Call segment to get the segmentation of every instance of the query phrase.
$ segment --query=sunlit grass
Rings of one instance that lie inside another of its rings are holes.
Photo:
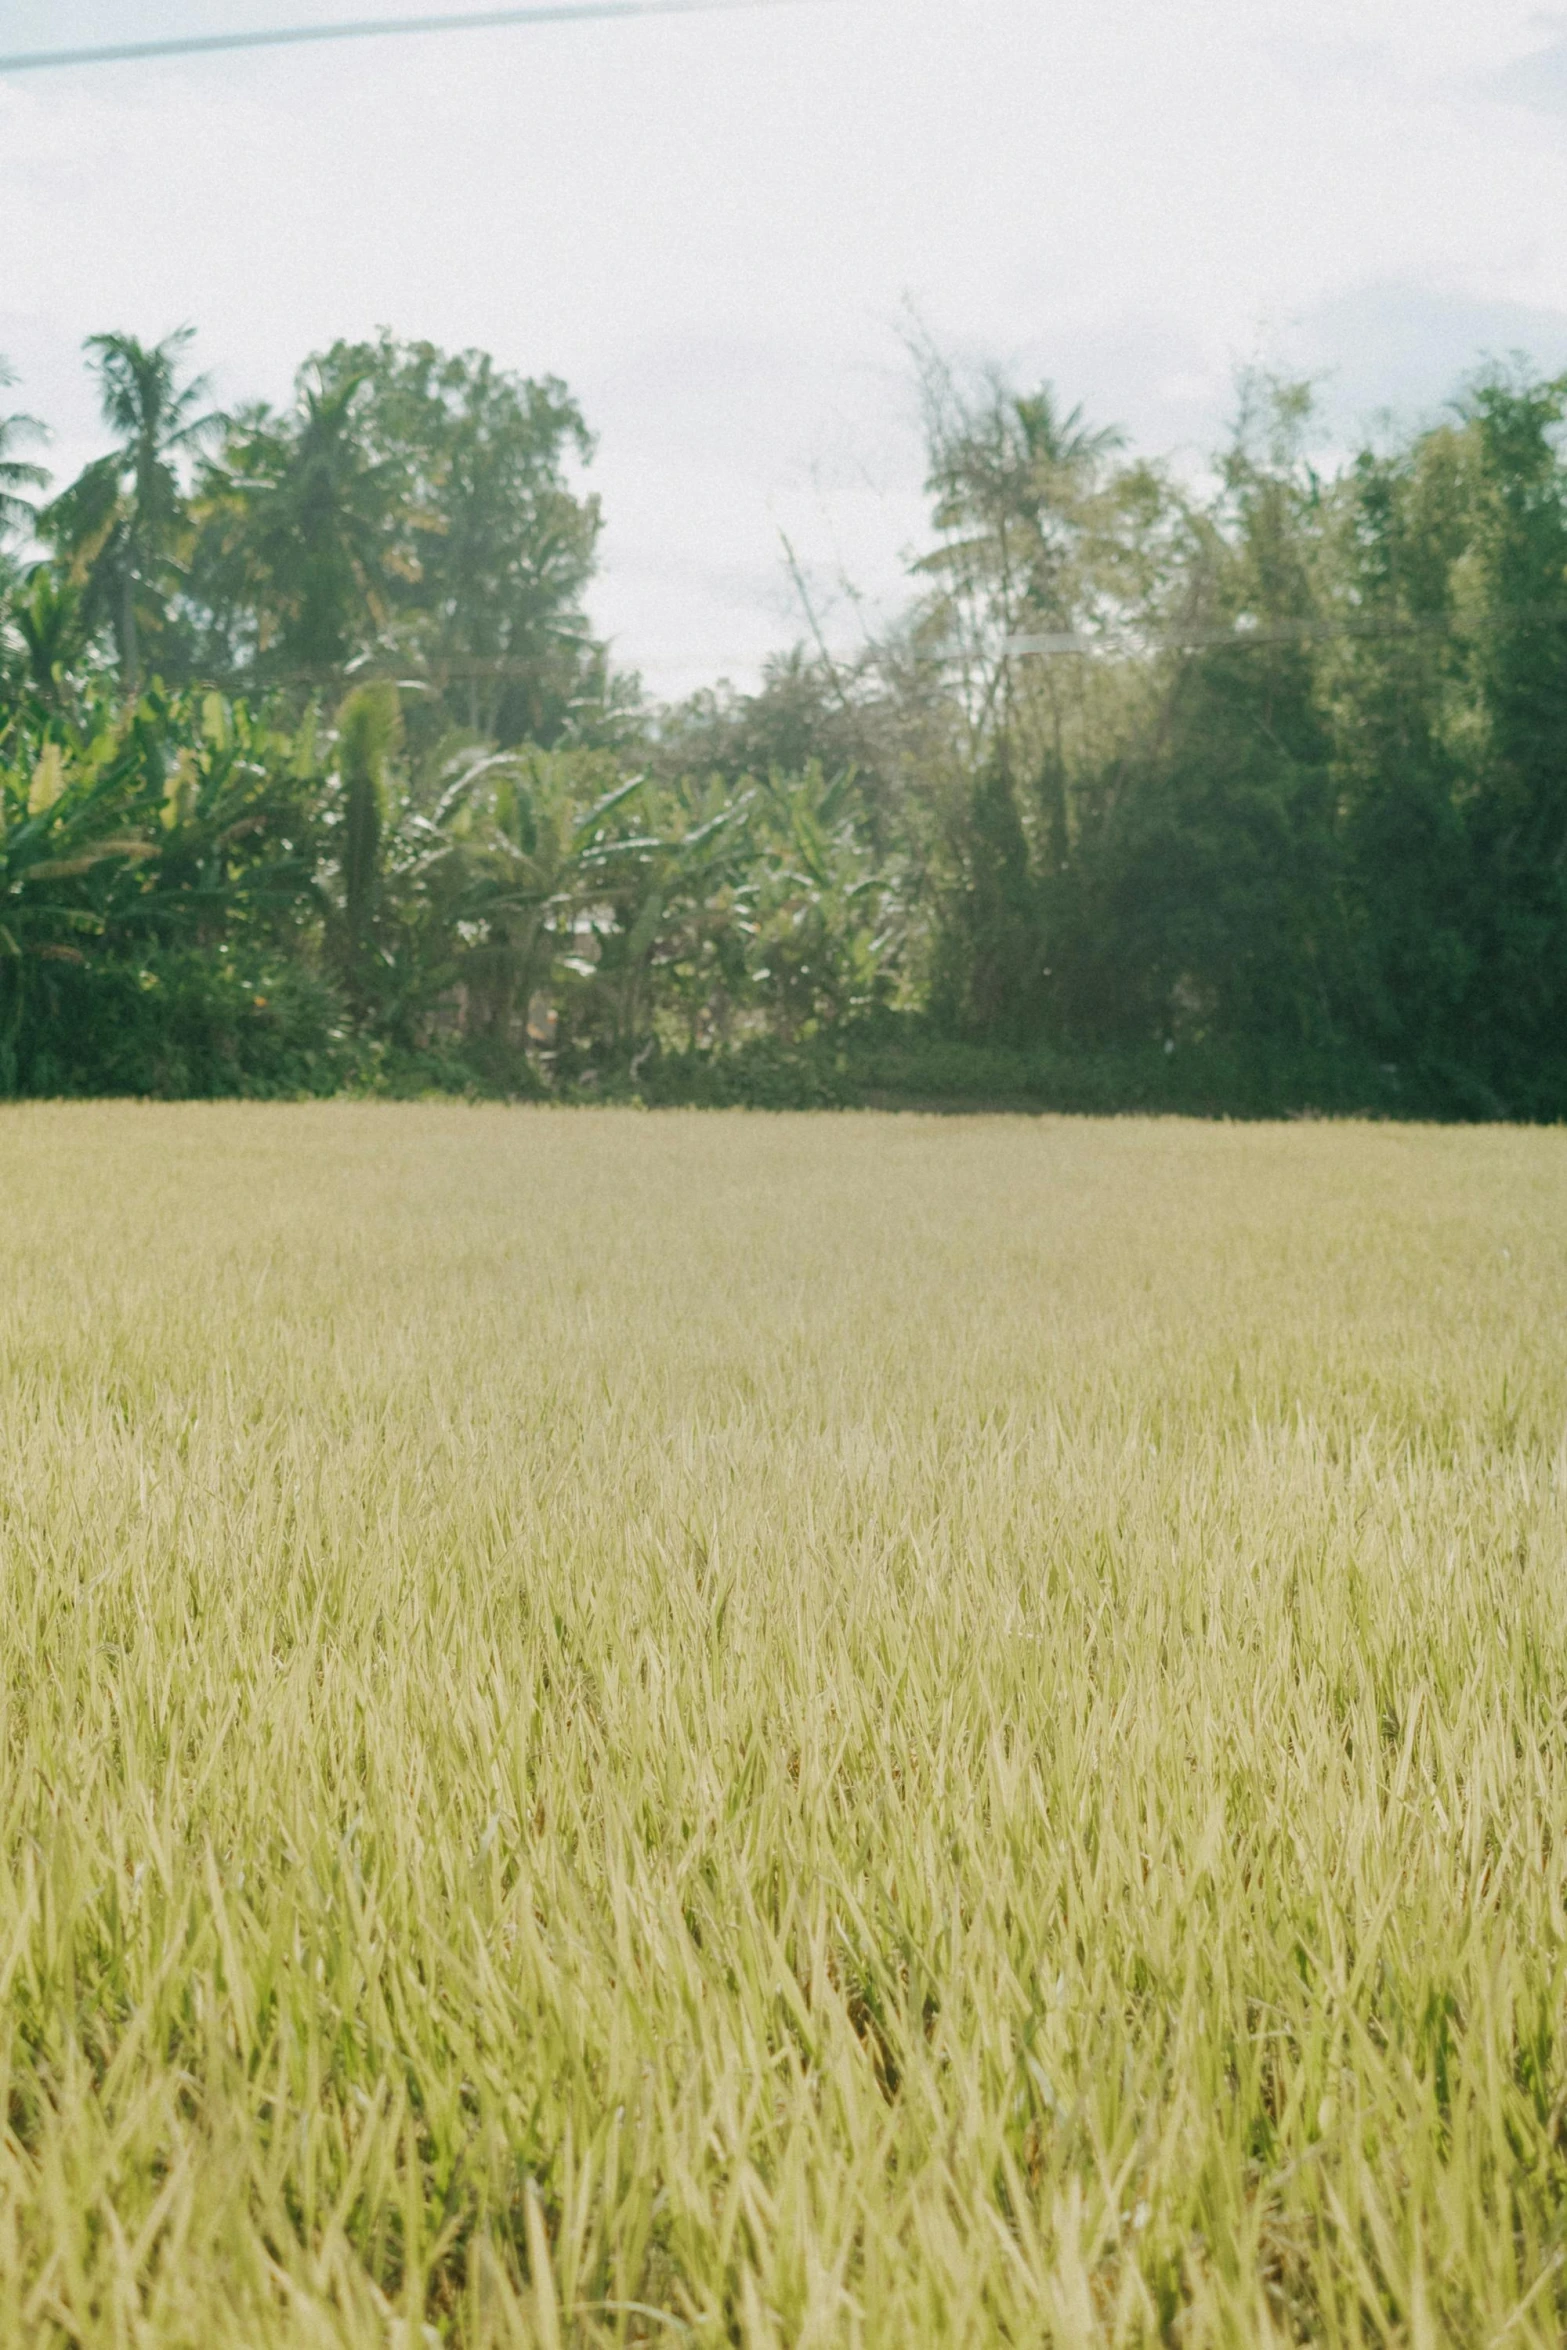
[[[8,1110],[0,1441],[0,2033],[9,2109],[0,2160],[0,2341],[131,2345],[1132,2343],[1558,2343],[1567,2324],[1567,1141],[1553,1133],[517,1113],[459,1108]]]

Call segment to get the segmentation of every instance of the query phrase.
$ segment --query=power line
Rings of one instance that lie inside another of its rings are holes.
[[[1184,627],[1165,631],[1063,631],[1008,635],[1000,649],[1011,656],[1044,658],[1208,649],[1246,650],[1347,639],[1437,637],[1461,632],[1466,626],[1496,625],[1513,628],[1560,624],[1567,620],[1567,605],[1556,603],[1535,606],[1493,607],[1484,611],[1346,616],[1333,619],[1290,619],[1250,624]]]
[[[227,34],[191,36],[73,49],[0,54],[0,74],[52,68],[221,54],[235,51],[414,34],[496,29],[587,20],[616,20],[683,14],[736,12],[763,6],[786,4],[786,0],[581,0],[578,5],[560,4],[477,10],[448,14],[363,19],[324,25],[256,30]]]
[[[1192,627],[1131,637],[1067,631],[1008,636],[999,645],[1002,655],[1025,658],[1134,657],[1160,652],[1211,649],[1242,651],[1344,640],[1439,638],[1481,628],[1514,629],[1567,626],[1567,603],[1491,607],[1463,613],[1419,613],[1403,616],[1281,621],[1250,626]],[[378,654],[336,666],[271,671],[249,667],[218,671],[177,681],[174,691],[213,690],[238,696],[317,688],[346,689],[363,684],[393,684],[406,692],[437,693],[457,684],[530,682],[538,676],[538,664],[514,659],[431,658],[418,675],[413,657],[398,663],[395,654]],[[753,666],[758,656],[747,654],[721,664],[711,658],[659,661],[659,667],[702,671]],[[962,665],[964,652],[949,647],[916,654],[913,665],[936,670]],[[819,658],[836,683],[841,667],[822,643]]]

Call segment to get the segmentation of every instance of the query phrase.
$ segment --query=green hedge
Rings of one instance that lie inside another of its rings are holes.
[[[634,1066],[563,1067],[552,1084],[515,1052],[493,1057],[457,1042],[418,1053],[352,1036],[330,986],[296,963],[185,950],[150,952],[142,961],[44,965],[30,976],[19,1028],[4,1052],[10,1091],[35,1096],[274,1099],[352,1093],[400,1098],[452,1093],[494,1099],[635,1100],[651,1105],[780,1110],[865,1108],[1262,1117],[1320,1114],[1473,1121],[1500,1118],[1553,1122],[1567,1117],[1567,1065],[1522,1073],[1506,1100],[1461,1065],[1398,1069],[1348,1054],[1282,1054],[1206,1045],[1091,1052],[976,1044],[940,1034],[915,1017],[896,1018],[795,1044],[760,1036],[731,1049],[640,1054]]]
[[[769,1108],[868,1107],[1265,1117],[1318,1114],[1430,1119],[1555,1121],[1567,1117],[1567,1066],[1529,1072],[1507,1100],[1463,1067],[1397,1068],[1353,1054],[1253,1052],[1203,1044],[1098,1052],[978,1045],[940,1035],[913,1019],[791,1045],[760,1038],[725,1053],[665,1053],[642,1066],[634,1090],[648,1103]],[[604,1090],[633,1091],[625,1077]]]
[[[152,950],[138,960],[52,961],[30,965],[8,1054],[9,1091],[42,1097],[281,1098],[334,1094],[352,1081],[361,1052],[346,1036],[333,993],[312,973],[277,956],[241,957],[186,948]]]

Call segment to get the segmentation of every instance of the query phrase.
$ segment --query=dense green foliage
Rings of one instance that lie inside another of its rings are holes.
[[[1310,462],[1310,398],[1291,386],[1247,385],[1235,433],[1207,485],[1187,485],[1053,401],[926,370],[934,534],[905,624],[849,666],[801,650],[774,663],[760,691],[655,709],[595,644],[583,613],[601,517],[575,477],[592,444],[566,387],[384,337],[309,361],[290,407],[217,415],[178,335],[151,349],[118,333],[89,344],[111,449],[44,505],[30,418],[0,422],[0,807],[0,1085],[15,1091],[287,1092],[341,1088],[635,1089],[657,1099],[981,1099],[1259,1110],[1309,1106],[1552,1119],[1567,1112],[1567,384],[1493,370],[1440,423],[1322,470]]]

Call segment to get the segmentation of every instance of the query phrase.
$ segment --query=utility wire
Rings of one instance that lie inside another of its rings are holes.
[[[1567,603],[1496,607],[1461,614],[1419,613],[1401,617],[1286,621],[1246,627],[1191,628],[1129,637],[1070,632],[1010,636],[1000,643],[1001,654],[1012,657],[1136,657],[1158,652],[1221,649],[1244,652],[1273,646],[1341,640],[1433,638],[1460,634],[1471,628],[1517,629],[1567,625]],[[537,664],[513,659],[430,658],[419,675],[417,658],[383,650],[339,666],[272,671],[245,667],[178,680],[173,690],[212,690],[241,695],[316,688],[344,689],[367,683],[392,684],[407,692],[438,693],[453,685],[474,682],[527,682],[537,677]],[[951,647],[916,654],[914,666],[938,670],[963,664],[965,652]],[[818,636],[818,656],[841,702],[847,703],[842,674],[853,664],[838,662]],[[710,659],[659,665],[710,671],[716,665]],[[736,656],[730,666],[747,667],[755,656]]]
[[[1222,648],[1244,650],[1346,639],[1433,637],[1460,633],[1466,626],[1487,624],[1515,628],[1562,623],[1567,617],[1567,605],[1555,603],[1535,606],[1497,607],[1474,613],[1429,613],[1347,616],[1334,619],[1290,619],[1246,625],[1193,626],[1164,631],[1107,630],[1104,634],[1072,631],[1009,635],[1002,644],[1004,654],[1020,657],[1049,658]]]
[[[617,20],[693,13],[727,13],[783,4],[787,0],[581,0],[577,6],[563,3],[404,17],[373,18],[313,26],[265,29],[226,34],[189,36],[71,49],[0,54],[0,74],[107,63],[222,54],[236,51],[405,35],[506,28],[590,20]]]

